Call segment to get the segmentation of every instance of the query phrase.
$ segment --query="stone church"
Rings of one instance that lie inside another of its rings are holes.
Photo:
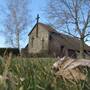
[[[29,41],[26,47],[22,50],[23,52],[24,53],[25,53],[30,56],[30,55],[34,54],[32,55],[40,54],[52,56],[57,57],[69,56],[73,58],[77,58],[78,56],[80,45],[80,40],[77,38],[71,37],[73,36],[66,35],[62,33],[58,32],[50,26],[49,25],[38,22],[38,23],[35,24],[31,31],[28,35],[29,37]],[[90,48],[89,46],[85,44],[84,51],[85,49],[85,54],[89,56],[90,54]]]

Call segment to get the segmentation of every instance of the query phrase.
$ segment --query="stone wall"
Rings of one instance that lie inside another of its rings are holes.
[[[31,53],[35,53],[33,54],[37,53],[41,53],[39,52],[46,50],[44,51],[48,51],[48,37],[49,35],[47,29],[46,31],[46,27],[45,29],[42,25],[38,25],[38,37],[36,37],[36,32],[37,28],[36,26],[30,35],[29,36],[29,40],[28,51],[29,55]]]

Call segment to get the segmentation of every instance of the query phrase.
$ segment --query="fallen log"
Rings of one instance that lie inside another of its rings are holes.
[[[84,73],[84,70],[88,68],[85,67],[89,67],[90,69],[90,60],[82,59],[73,59],[68,57],[64,57],[62,58],[58,58],[58,61],[53,64],[52,68],[55,75],[59,77],[60,76],[64,77],[62,78],[77,80],[86,80],[87,76],[87,73]]]

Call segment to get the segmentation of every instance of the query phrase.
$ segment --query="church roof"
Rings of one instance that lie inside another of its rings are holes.
[[[40,23],[39,21],[38,25],[40,25],[44,27],[44,29],[45,27],[47,31],[50,32],[58,32],[50,26],[51,25]],[[37,25],[37,22],[29,33],[28,36],[29,36]]]

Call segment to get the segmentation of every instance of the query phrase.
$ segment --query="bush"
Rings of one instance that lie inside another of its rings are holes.
[[[16,56],[19,55],[19,49],[17,48],[0,48],[0,56],[9,55],[9,53],[11,53]]]

